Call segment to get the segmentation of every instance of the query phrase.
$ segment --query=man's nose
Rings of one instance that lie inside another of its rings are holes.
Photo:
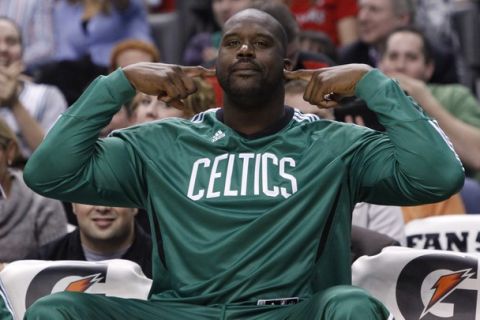
[[[405,59],[399,58],[401,59],[397,59],[394,64],[394,68],[396,72],[404,72],[406,67],[406,63]]]
[[[364,23],[364,22],[369,20],[371,14],[369,9],[367,8],[361,8],[358,13],[357,16],[358,21]]]
[[[147,109],[147,114],[150,116],[156,117],[158,114],[161,107],[161,105],[159,105],[157,101],[154,101],[155,103],[150,104]]]
[[[4,41],[0,41],[0,50],[1,52],[5,52],[6,51],[8,46],[6,44]]]
[[[229,10],[230,10],[230,4],[227,3],[227,1],[217,1],[216,6],[216,10],[218,10],[220,12],[225,12]]]
[[[240,57],[253,57],[254,55],[254,51],[251,45],[246,44],[242,44],[238,51],[237,55]]]
[[[103,206],[96,206],[95,210],[102,213],[106,213],[112,210],[112,208],[111,207]]]

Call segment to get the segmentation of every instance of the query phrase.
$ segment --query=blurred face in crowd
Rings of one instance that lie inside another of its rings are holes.
[[[133,120],[129,114],[127,110],[127,106],[122,106],[120,110],[113,116],[110,122],[106,127],[101,130],[100,137],[105,137],[107,136],[114,130],[125,128],[133,124]]]
[[[0,137],[0,183],[3,189],[8,196],[10,190],[11,182],[11,178],[8,172],[8,168],[15,155],[16,145],[14,142],[4,137]]]
[[[236,13],[248,7],[252,2],[252,0],[212,0],[212,8],[214,15],[214,17],[218,25],[222,28],[226,21],[232,16]]]
[[[379,68],[386,73],[393,72],[401,73],[419,80],[428,81],[433,73],[434,69],[434,65],[432,62],[427,63],[423,50],[424,45],[421,37],[414,33],[406,31],[394,32],[388,39],[386,43],[385,51],[379,65]]]
[[[16,27],[9,20],[1,19],[0,17],[0,66],[8,66],[13,62],[21,60],[22,54],[22,48],[20,36]]]
[[[358,25],[359,37],[364,42],[371,45],[375,45],[382,41],[389,33],[398,27],[407,25],[409,19],[404,15],[400,16],[396,15],[394,10],[393,1],[399,1],[397,0],[359,0]]]
[[[120,52],[116,55],[115,61],[112,68],[125,67],[132,64],[140,62],[155,62],[154,56],[150,53],[144,50],[137,48],[133,47],[131,48],[125,49]],[[132,116],[128,111],[127,106],[123,106],[112,118],[110,123],[106,127],[102,129],[100,136],[105,137],[113,131],[119,129],[127,127],[133,124],[134,120]]]
[[[184,112],[167,104],[156,97],[140,93],[135,99],[134,105],[135,104],[134,118],[136,124],[157,120],[172,117],[183,117],[185,116]]]
[[[116,61],[117,66],[122,68],[134,63],[141,62],[154,62],[154,60],[150,53],[148,53],[143,50],[141,50],[136,48],[133,48],[123,51],[117,56]]]
[[[129,208],[109,207],[89,205],[74,203],[72,207],[77,218],[81,236],[82,243],[90,249],[97,252],[110,251],[108,252],[119,250],[128,246],[133,242],[134,234],[134,219],[138,209]]]

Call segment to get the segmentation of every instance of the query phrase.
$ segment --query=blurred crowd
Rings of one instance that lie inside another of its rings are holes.
[[[285,29],[288,41],[288,56],[293,70],[323,68],[346,63],[364,63],[378,68],[388,76],[396,79],[403,90],[407,92],[447,135],[465,168],[466,182],[462,191],[444,202],[412,207],[399,207],[362,203],[356,204],[352,220],[354,225],[374,234],[381,233],[397,245],[406,245],[404,227],[410,220],[439,215],[480,213],[480,37],[480,1],[468,0],[139,0],[1,0],[0,5],[0,221],[0,264],[22,259],[71,260],[95,261],[122,257],[139,263],[146,275],[151,276],[151,243],[147,216],[142,208],[115,208],[57,201],[37,195],[24,184],[21,169],[56,119],[73,104],[95,78],[136,62],[156,62],[214,67],[223,26],[230,16],[243,9],[253,7],[271,14]],[[185,108],[180,110],[156,97],[141,93],[121,108],[99,138],[105,138],[114,130],[171,117],[189,118],[207,109],[222,107],[222,90],[215,78],[194,78],[198,91],[182,101]],[[302,99],[306,84],[302,79],[286,82],[286,104],[306,113],[312,113],[327,121],[341,121],[383,130],[375,116],[361,99],[347,99],[335,110],[319,109]]]

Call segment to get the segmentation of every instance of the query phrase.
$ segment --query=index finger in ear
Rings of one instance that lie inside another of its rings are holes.
[[[336,107],[339,104],[336,101],[332,100],[324,100],[318,103],[318,105],[319,107],[327,109]]]
[[[212,77],[216,75],[216,73],[215,69],[208,69],[201,66],[182,66],[181,69],[185,74],[191,77]]]
[[[314,70],[298,70],[294,71],[284,70],[284,75],[285,79],[290,80],[301,80],[310,81],[314,73]]]
[[[179,99],[174,99],[169,102],[169,104],[179,110],[184,111],[185,111],[186,108],[183,102]]]

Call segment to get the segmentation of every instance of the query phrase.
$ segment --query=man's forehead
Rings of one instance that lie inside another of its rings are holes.
[[[0,33],[4,35],[13,36],[19,38],[20,36],[17,29],[10,21],[1,19],[0,22]]]
[[[238,13],[233,16],[225,23],[224,28],[224,34],[230,33],[230,30],[235,29],[248,27],[252,27],[257,28],[268,34],[275,34],[277,28],[281,28],[280,24],[270,15],[266,13],[259,10],[253,9],[247,9]]]
[[[256,9],[246,9],[236,14],[229,19],[224,26],[222,37],[224,38],[236,33],[239,34],[248,34],[248,36],[254,35],[257,36],[262,35],[273,38],[277,42],[279,42],[283,49],[286,50],[288,41],[287,36],[282,26],[274,17],[267,13]]]
[[[267,28],[266,28],[262,25],[255,22],[251,22],[253,23],[245,24],[232,24],[230,28],[224,30],[223,36],[226,37],[249,31],[256,36],[260,36],[273,37],[275,36],[273,32]]]
[[[421,38],[414,33],[404,32],[397,32],[390,35],[386,43],[386,48],[387,50],[395,48],[396,49],[401,49],[411,51],[421,51],[424,44],[423,43]]]
[[[359,2],[359,6],[363,7],[363,6],[379,8],[391,8],[393,4],[391,0],[360,0]],[[395,0],[393,1],[398,1],[396,0]]]

